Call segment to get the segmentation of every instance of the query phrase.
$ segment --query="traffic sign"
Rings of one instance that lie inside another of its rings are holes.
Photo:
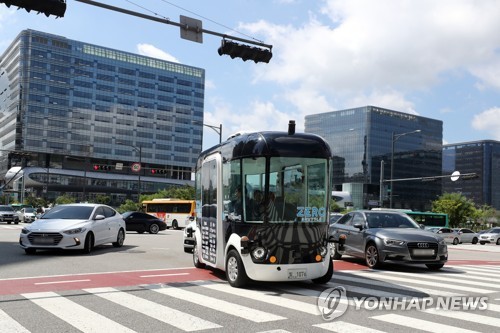
[[[135,172],[139,172],[141,169],[141,164],[139,163],[133,163],[131,167],[131,170]]]

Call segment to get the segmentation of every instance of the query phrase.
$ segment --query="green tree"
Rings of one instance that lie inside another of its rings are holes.
[[[55,201],[55,203],[56,205],[65,204],[75,203],[76,201],[76,199],[74,197],[70,196],[67,194],[65,194],[65,195],[57,197]]]
[[[468,199],[460,193],[445,193],[436,200],[432,202],[432,211],[438,213],[444,213],[448,214],[450,225],[453,228],[466,223],[469,218],[475,217],[477,213],[474,204],[472,200]]]
[[[123,213],[129,211],[137,211],[141,208],[139,204],[134,201],[127,199],[124,203],[117,208],[117,210],[119,213]]]
[[[108,196],[100,194],[95,197],[95,202],[97,203],[104,204],[108,205],[112,199]]]

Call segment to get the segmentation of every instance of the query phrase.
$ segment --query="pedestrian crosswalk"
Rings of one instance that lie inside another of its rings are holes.
[[[98,287],[72,291],[27,293],[0,297],[0,327],[2,333],[19,332],[150,332],[154,331],[177,332],[211,331],[284,332],[375,332],[413,331],[424,332],[489,332],[500,327],[500,266],[464,266],[446,266],[442,271],[382,270],[338,271],[327,285],[320,286],[309,283],[259,283],[244,289],[231,288],[225,281],[192,281],[184,283],[156,284],[114,288],[110,287]],[[318,297],[326,288],[345,288],[346,297],[333,300],[347,305],[345,313],[332,320],[324,320],[318,304]],[[487,301],[487,308],[445,310],[422,306],[427,300],[441,298],[452,298],[453,302],[480,298]],[[396,305],[402,305],[403,300],[418,300],[410,310],[400,307],[396,309],[372,307],[373,303],[383,299],[397,299]],[[360,299],[371,299],[364,308],[360,306]]]

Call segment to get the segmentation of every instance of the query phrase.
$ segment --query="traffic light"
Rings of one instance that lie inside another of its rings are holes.
[[[66,9],[66,4],[65,0],[0,0],[0,3],[5,3],[6,6],[10,8],[11,5],[16,6],[20,8],[24,8],[28,12],[32,11],[30,10],[36,11],[39,13],[44,13],[48,18],[51,14],[57,17],[63,17],[65,13]]]
[[[112,166],[108,165],[99,165],[97,164],[93,166],[93,168],[95,171],[106,170],[111,170],[112,168]]]
[[[269,62],[272,57],[272,53],[270,50],[241,44],[229,41],[223,39],[220,46],[218,50],[219,55],[221,56],[225,54],[229,56],[234,59],[234,58],[238,57],[243,59],[243,61],[252,60],[256,63],[261,62],[269,63]]]
[[[167,170],[165,169],[151,169],[151,173],[154,174],[166,174],[167,172]]]

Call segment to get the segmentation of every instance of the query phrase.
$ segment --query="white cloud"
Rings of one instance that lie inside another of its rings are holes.
[[[164,51],[155,47],[155,46],[148,44],[139,44],[138,43],[137,48],[139,54],[156,58],[168,61],[179,63],[179,60],[175,58],[175,57]]]
[[[484,111],[479,114],[475,115],[472,122],[472,126],[474,129],[484,131],[489,133],[494,140],[500,140],[500,107],[495,107]]]
[[[363,0],[325,0],[322,12],[316,16],[311,14],[308,22],[301,26],[277,25],[263,21],[242,25],[238,28],[266,36],[265,40],[273,46],[273,58],[269,64],[255,67],[255,80],[269,81],[279,84],[288,97],[290,91],[300,94],[302,90],[313,92],[302,94],[316,97],[317,105],[309,109],[322,109],[334,104],[340,108],[370,104],[416,114],[413,103],[408,97],[413,92],[429,90],[441,83],[451,74],[452,78],[471,74],[477,79],[476,88],[493,87],[500,90],[500,38],[499,1],[447,0],[396,1],[390,0],[369,1]],[[287,97],[300,111],[312,101]]]

